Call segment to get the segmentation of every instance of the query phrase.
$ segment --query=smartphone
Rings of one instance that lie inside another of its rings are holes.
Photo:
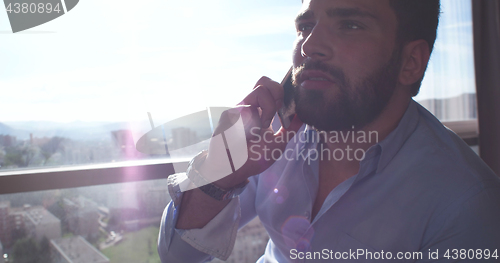
[[[281,124],[285,129],[289,128],[291,122],[295,115],[295,104],[293,98],[293,90],[294,88],[292,82],[292,71],[293,67],[291,67],[281,83],[284,89],[284,98],[283,107],[278,110],[278,114]]]

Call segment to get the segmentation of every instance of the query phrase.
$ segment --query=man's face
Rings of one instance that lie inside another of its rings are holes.
[[[302,121],[324,131],[352,129],[350,127],[361,128],[373,121],[382,111],[391,97],[396,86],[399,70],[400,52],[396,45],[397,18],[388,0],[305,0],[296,21],[297,35],[294,52],[294,75],[296,112]]]

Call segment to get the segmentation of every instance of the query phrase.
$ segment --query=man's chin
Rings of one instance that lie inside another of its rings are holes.
[[[328,123],[320,122],[310,122],[302,121],[305,123],[310,126],[314,127],[316,130],[321,131],[329,132],[334,131],[345,131],[353,129],[353,127],[358,128],[353,125],[346,123],[342,123],[334,121]],[[299,119],[301,119],[299,115]]]
[[[303,90],[322,91],[328,91],[332,90],[336,88],[336,84],[332,82],[328,81],[308,80],[304,80],[306,81],[301,82],[299,86],[299,88]]]
[[[361,129],[373,121],[380,112],[377,107],[367,107],[348,105],[348,100],[325,103],[325,101],[303,101],[302,104],[300,100],[296,102],[296,114],[303,123],[313,126],[318,130],[323,131],[345,131],[354,129],[358,130]]]
[[[339,116],[339,114],[332,114],[332,112],[325,113],[325,111],[320,111],[318,107],[315,107],[319,110],[312,111],[306,108],[296,108],[296,113],[299,119],[304,123],[308,125],[313,126],[318,130],[323,131],[338,131],[351,129],[353,124],[352,122],[342,116]]]

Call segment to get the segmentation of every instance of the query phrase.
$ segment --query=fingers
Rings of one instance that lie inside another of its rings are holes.
[[[217,125],[212,136],[212,137],[218,135],[223,132],[227,130],[231,127],[241,118],[243,122],[243,124],[248,130],[257,127],[259,130],[262,126],[260,117],[256,107],[251,106],[247,105],[241,105],[236,107],[223,111],[220,117]]]
[[[254,87],[254,89],[258,87],[259,86],[264,86],[268,87],[270,91],[276,99],[283,99],[284,95],[284,90],[282,86],[278,82],[274,81],[269,78],[265,76],[264,76],[259,79]]]
[[[283,103],[284,91],[282,86],[278,83],[266,77],[262,77],[257,83],[252,91],[240,104],[255,106],[260,108],[262,112],[261,117],[261,121],[264,127],[269,127],[274,116],[277,110],[281,107]]]

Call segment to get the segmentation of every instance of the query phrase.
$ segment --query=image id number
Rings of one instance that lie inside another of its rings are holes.
[[[448,249],[444,255],[445,258],[450,259],[450,258],[455,259],[488,259],[493,258],[498,259],[499,255],[497,249],[491,251],[488,249],[467,249],[469,250],[463,249]]]
[[[56,13],[62,12],[60,8],[59,3],[53,7],[51,3],[37,3],[39,4],[33,3],[29,3],[31,4],[25,3],[9,3],[9,4],[6,9],[6,10],[9,14],[13,12],[14,13],[18,14],[19,13],[23,13],[25,14],[30,13],[34,14],[35,13],[47,13],[58,12]]]

